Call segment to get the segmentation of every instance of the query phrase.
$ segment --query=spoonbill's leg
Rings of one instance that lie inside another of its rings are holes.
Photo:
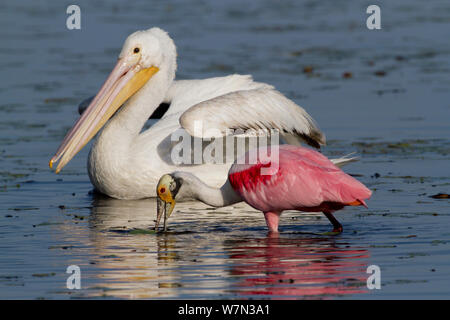
[[[278,232],[279,216],[280,218],[281,212],[265,212],[264,214],[267,226],[270,232]]]
[[[332,224],[333,226],[333,233],[342,233],[343,229],[342,225],[341,225],[338,221],[332,214],[332,213],[328,211],[323,211],[324,214]]]

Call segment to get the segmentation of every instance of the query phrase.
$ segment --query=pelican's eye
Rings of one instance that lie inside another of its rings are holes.
[[[139,53],[140,52],[140,48],[139,47],[135,47],[137,48],[134,48],[133,52],[135,53]]]
[[[164,194],[166,190],[165,190],[164,186],[163,188],[160,188],[160,193],[163,194]]]

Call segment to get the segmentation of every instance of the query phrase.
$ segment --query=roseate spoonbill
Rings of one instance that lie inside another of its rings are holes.
[[[213,185],[220,186],[225,181],[232,161],[222,164],[203,163],[199,165],[183,164],[177,165],[170,159],[173,146],[170,138],[173,133],[183,127],[190,135],[199,138],[208,138],[208,128],[218,129],[224,137],[230,129],[277,129],[286,143],[294,144],[301,140],[315,147],[325,144],[325,137],[307,112],[269,85],[252,81],[250,76],[235,75],[201,80],[174,81],[177,64],[175,44],[166,32],[158,28],[133,33],[126,39],[116,65],[102,87],[62,142],[56,153],[49,162],[50,168],[57,161],[56,174],[103,128],[92,147],[88,160],[88,173],[92,183],[98,191],[115,198],[124,199],[136,199],[156,196],[155,192],[160,172],[171,172],[175,170],[182,170],[193,173]],[[147,120],[162,103],[170,103],[170,107],[158,122],[147,130],[141,131]],[[202,121],[204,129],[199,132],[194,130],[194,121]]]
[[[211,206],[220,207],[243,201],[255,208],[263,212],[269,231],[278,232],[279,217],[284,210],[295,210],[307,212],[323,212],[333,226],[333,232],[340,233],[343,229],[332,213],[347,206],[366,206],[365,200],[371,197],[371,191],[356,179],[345,173],[331,161],[320,153],[308,148],[289,145],[269,146],[271,152],[278,148],[278,159],[267,161],[257,160],[255,164],[249,163],[247,159],[252,159],[248,153],[233,164],[229,171],[226,183],[220,188],[214,188],[207,185],[194,175],[186,172],[175,172],[161,176],[157,187],[158,201],[158,210],[155,230],[158,226],[164,212],[164,227],[166,231],[166,221],[172,212],[177,199],[197,199]],[[279,168],[271,175],[262,175],[262,169],[272,167]],[[354,159],[341,159],[341,164]],[[261,153],[259,148],[249,152],[256,152]]]

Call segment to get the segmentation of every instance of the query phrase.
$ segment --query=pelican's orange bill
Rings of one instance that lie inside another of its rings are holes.
[[[129,62],[122,58],[120,58],[116,65],[99,91],[86,110],[67,134],[61,144],[56,153],[52,158],[49,163],[51,169],[54,163],[59,162],[55,172],[58,173],[95,135],[120,107],[154,75],[159,70],[157,67],[141,68],[137,62]]]

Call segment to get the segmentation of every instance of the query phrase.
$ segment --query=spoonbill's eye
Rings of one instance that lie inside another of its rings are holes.
[[[136,47],[136,49],[135,47],[133,52],[135,53],[139,53],[140,49],[141,48]]]

